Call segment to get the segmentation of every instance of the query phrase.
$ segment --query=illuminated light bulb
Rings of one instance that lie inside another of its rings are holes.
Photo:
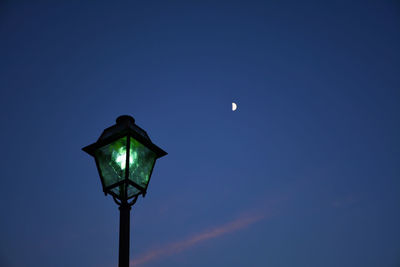
[[[126,152],[125,148],[120,148],[118,151],[116,157],[115,155],[115,160],[118,164],[122,170],[124,170],[126,166]]]

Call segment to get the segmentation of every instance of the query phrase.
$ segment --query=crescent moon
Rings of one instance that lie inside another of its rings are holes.
[[[232,103],[232,111],[235,111],[237,108],[237,104],[233,102]]]

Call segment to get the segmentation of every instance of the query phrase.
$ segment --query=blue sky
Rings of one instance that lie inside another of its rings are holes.
[[[131,212],[131,266],[238,266],[309,267],[400,266],[400,138],[400,49],[400,5],[395,1],[240,1],[95,1],[57,1],[34,3],[27,1],[3,1],[0,5],[0,96],[2,185],[0,189],[0,265],[8,267],[117,266],[119,213],[112,199],[103,195],[94,162],[81,148],[95,141],[103,129],[113,124],[120,114],[132,114],[138,125],[146,130],[154,142],[170,154],[157,162],[146,198],[138,200]],[[236,112],[231,111],[231,102],[239,104]]]

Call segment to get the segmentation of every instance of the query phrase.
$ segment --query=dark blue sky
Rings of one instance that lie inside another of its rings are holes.
[[[142,262],[134,266],[190,266],[353,267],[400,267],[400,5],[394,1],[131,1],[86,1],[51,1],[38,4],[2,0],[0,7],[0,96],[1,136],[0,267],[67,267],[72,266],[117,267],[119,212],[111,197],[104,197],[94,162],[81,148],[95,141],[103,129],[113,124],[118,115],[129,114],[135,117],[137,124],[146,130],[154,142],[170,154],[157,162],[146,198],[138,200],[131,213],[131,259]],[[231,102],[238,103],[238,111],[231,112]]]

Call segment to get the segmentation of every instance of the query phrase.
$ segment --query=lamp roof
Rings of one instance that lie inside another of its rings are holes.
[[[121,115],[116,120],[116,124],[112,126],[105,129],[100,136],[96,142],[90,145],[83,148],[83,150],[93,156],[96,149],[127,135],[131,136],[150,149],[155,152],[158,158],[163,156],[167,154],[167,153],[153,143],[152,142],[146,131],[141,128],[135,124],[135,120],[132,116],[126,115]]]

